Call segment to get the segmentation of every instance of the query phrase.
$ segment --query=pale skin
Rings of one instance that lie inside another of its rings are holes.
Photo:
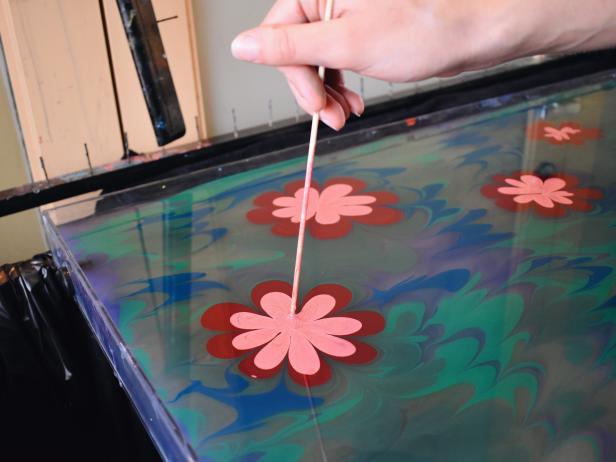
[[[616,46],[616,0],[450,0],[334,0],[334,12],[332,22],[322,22],[326,0],[277,0],[260,26],[242,33],[232,43],[232,53],[237,59],[276,67],[284,74],[299,105],[309,113],[318,112],[325,123],[337,130],[342,128],[351,113],[361,115],[365,109],[363,99],[344,85],[340,70],[349,70],[367,76],[393,82],[411,82],[431,77],[455,75],[463,71],[480,69],[521,57],[539,54],[575,52]],[[323,65],[329,69],[325,84],[318,78],[316,67]]]

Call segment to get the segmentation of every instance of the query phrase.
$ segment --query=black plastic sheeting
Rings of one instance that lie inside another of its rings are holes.
[[[87,325],[71,293],[70,282],[54,265],[50,255],[44,254],[22,263],[0,266],[0,460],[27,462],[44,460],[55,461],[160,461],[158,454]]]

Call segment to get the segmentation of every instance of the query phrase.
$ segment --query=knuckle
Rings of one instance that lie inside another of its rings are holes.
[[[280,63],[290,63],[294,62],[297,55],[295,44],[288,30],[283,27],[275,27],[271,29],[273,34],[272,39],[272,48],[273,58]]]

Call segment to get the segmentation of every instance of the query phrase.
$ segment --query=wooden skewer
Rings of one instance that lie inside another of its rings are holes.
[[[314,164],[319,123],[320,119],[319,113],[314,113],[312,117],[312,121],[308,153],[304,186],[300,216],[300,221],[293,282],[290,313],[292,315],[296,314],[301,271],[302,265],[306,225],[306,218]],[[327,0],[324,21],[331,20],[333,12],[333,0]],[[323,82],[325,78],[325,66],[320,66],[318,70],[318,75]]]

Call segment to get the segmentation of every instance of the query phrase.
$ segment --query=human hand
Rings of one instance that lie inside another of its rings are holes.
[[[323,121],[335,129],[342,128],[351,112],[361,116],[365,106],[360,96],[345,87],[340,70],[351,70],[363,75],[393,82],[417,81],[436,76],[454,75],[463,71],[480,69],[523,56],[554,51],[571,51],[591,48],[616,42],[616,3],[612,0],[586,0],[584,7],[570,0],[384,0],[334,0],[334,12],[332,22],[322,22],[326,0],[277,0],[260,27],[242,33],[232,43],[232,52],[236,58],[256,63],[276,66],[283,72],[299,105],[309,113],[319,112]],[[316,67],[322,65],[329,69],[324,83],[318,78]]]
[[[321,22],[326,2],[317,0],[278,0],[260,26],[239,35],[232,44],[234,57],[252,62],[277,66],[284,74],[299,105],[309,113],[319,112],[323,121],[335,129],[341,129],[351,112],[361,116],[365,106],[360,96],[348,89],[344,84],[340,70],[347,69],[364,75],[394,82],[413,81],[467,67],[472,48],[477,46],[470,37],[476,35],[472,28],[476,23],[465,6],[486,0],[415,1],[411,0],[335,0],[333,19],[327,23]],[[328,68],[325,84],[320,81],[315,68],[321,64]]]

